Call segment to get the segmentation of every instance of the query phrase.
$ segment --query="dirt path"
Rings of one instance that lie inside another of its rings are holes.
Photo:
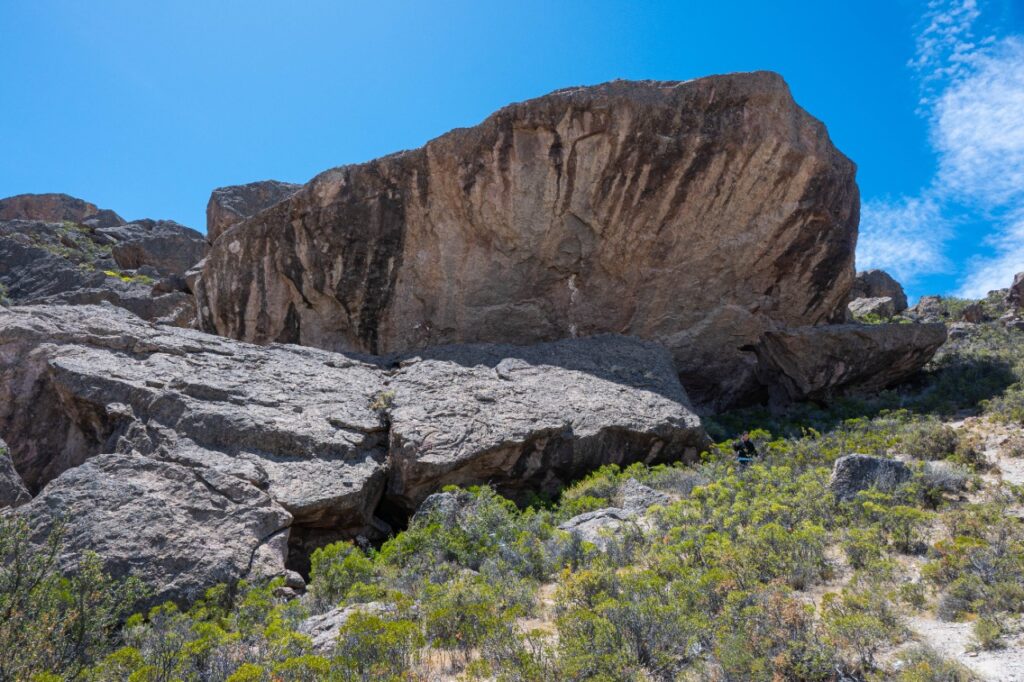
[[[1004,648],[993,651],[974,651],[972,647],[972,622],[943,622],[929,615],[923,614],[908,619],[908,625],[918,639],[943,655],[958,662],[976,673],[981,679],[1002,682],[1024,682],[1024,637],[1021,633],[1021,622],[1017,621],[1013,634],[1006,636]],[[982,476],[987,488],[980,495],[991,495],[1005,484],[1024,485],[1024,458],[1003,457],[1002,446],[1006,438],[1016,429],[984,420],[971,418],[950,423],[953,428],[970,430],[983,436],[984,453],[993,467]]]

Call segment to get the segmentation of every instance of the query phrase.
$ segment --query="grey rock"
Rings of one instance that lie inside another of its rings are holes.
[[[897,310],[892,298],[888,297],[879,297],[875,298],[857,298],[851,301],[848,305],[848,309],[855,319],[863,318],[869,315],[877,316],[881,318],[888,319],[892,317],[896,314]]]
[[[679,82],[624,81],[567,89],[503,108],[475,127],[453,130],[418,149],[324,172],[292,195],[221,234],[213,244],[196,291],[204,330],[259,343],[274,341],[375,353],[400,353],[440,344],[490,342],[524,344],[612,332],[658,341],[670,350],[684,385],[696,403],[719,408],[757,392],[754,355],[747,350],[768,329],[842,320],[851,287],[859,205],[854,165],[833,146],[823,125],[797,106],[781,76],[758,71]]]
[[[527,491],[552,493],[594,468],[608,463],[661,462],[695,458],[708,440],[675,374],[669,354],[655,344],[631,338],[606,335],[526,346],[480,344],[434,348],[406,360],[390,380],[390,472],[387,495],[391,502],[410,510],[443,484],[467,485],[486,482],[515,499]]]
[[[0,509],[7,507],[16,507],[30,501],[31,497],[20,476],[16,470],[5,443],[0,439]]]
[[[122,226],[106,228],[97,231],[112,241],[111,254],[121,269],[135,270],[147,266],[153,268],[159,275],[182,274],[205,257],[209,245],[201,233],[172,221],[139,220]]]
[[[301,189],[303,185],[270,180],[265,180],[242,185],[218,188],[213,191],[207,206],[207,238],[212,243],[230,227],[286,199]]]
[[[603,551],[607,549],[613,536],[622,529],[625,524],[634,522],[636,513],[617,508],[603,508],[593,511],[578,515],[561,524],[560,529],[578,536],[584,541],[594,545]]]
[[[842,501],[852,500],[858,492],[874,486],[884,490],[890,490],[909,479],[912,473],[909,466],[900,461],[860,454],[849,454],[841,457],[835,461],[829,483],[830,488],[837,500]]]
[[[60,473],[101,452],[134,452],[191,466],[203,466],[234,475],[264,489],[305,527],[326,526],[356,534],[374,526],[372,516],[383,487],[386,433],[380,417],[369,405],[383,389],[383,373],[375,366],[347,357],[306,348],[256,347],[187,330],[151,325],[113,307],[85,306],[14,307],[0,317],[0,430],[10,445],[15,464],[30,490],[37,490]]]
[[[880,390],[904,380],[922,367],[946,340],[947,332],[944,324],[894,324],[872,325],[832,325],[767,332],[755,349],[763,382],[774,390],[772,397],[777,400],[826,399],[841,393],[868,393]]]
[[[329,656],[334,652],[341,629],[354,614],[359,613],[375,615],[383,615],[391,612],[394,608],[378,601],[335,608],[326,613],[313,616],[298,624],[297,631],[311,637],[313,649],[317,654]]]
[[[635,479],[631,478],[622,484],[616,494],[619,507],[628,512],[641,513],[653,506],[668,504],[669,496],[640,483]]]
[[[941,296],[922,296],[916,305],[908,309],[906,313],[908,317],[917,321],[928,323],[942,322],[947,319],[948,315]]]
[[[899,282],[883,270],[875,269],[858,272],[850,292],[850,301],[860,298],[876,298],[887,297],[893,300],[894,313],[899,313],[907,309],[908,303],[905,293]]]
[[[58,522],[64,524],[60,567],[71,571],[84,550],[96,552],[114,577],[137,575],[152,591],[143,606],[173,600],[185,604],[200,596],[209,586],[244,579],[254,580],[288,575],[284,563],[291,517],[264,492],[238,478],[206,467],[189,466],[131,454],[102,454],[66,472],[48,484],[35,499],[14,511],[28,521],[34,541],[43,542]]]

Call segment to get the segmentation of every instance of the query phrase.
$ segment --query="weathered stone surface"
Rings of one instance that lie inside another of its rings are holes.
[[[660,492],[640,483],[636,479],[630,478],[622,484],[616,494],[619,507],[629,512],[641,513],[653,506],[667,504],[670,499],[667,494]]]
[[[394,608],[381,602],[369,602],[343,607],[337,607],[326,613],[312,616],[299,624],[297,630],[311,638],[314,651],[319,655],[329,656],[334,652],[341,629],[354,614],[359,613],[377,615],[386,614]]]
[[[837,500],[844,501],[853,499],[859,491],[875,486],[883,490],[891,489],[909,479],[912,472],[906,464],[900,461],[859,454],[851,454],[838,458],[834,464],[829,486]]]
[[[1009,289],[1005,298],[1007,304],[1013,309],[1019,312],[1024,308],[1024,272],[1015,274],[1013,282]]]
[[[274,577],[287,574],[284,563],[291,517],[264,492],[242,480],[207,467],[185,465],[127,453],[99,455],[53,480],[36,498],[15,511],[29,522],[35,541],[42,542],[57,522],[64,522],[62,569],[71,571],[84,549],[97,552],[113,576],[136,575],[153,590],[147,602],[152,605],[169,599],[184,603],[199,597],[209,587],[221,582]]]
[[[384,484],[385,426],[370,404],[383,389],[383,373],[376,367],[353,358],[300,347],[257,347],[182,329],[155,327],[113,307],[85,306],[17,307],[0,316],[0,431],[9,443],[16,467],[33,492],[61,473],[102,452],[137,452],[164,460],[205,467],[232,474],[265,490],[305,527],[327,526],[355,534],[374,524],[372,516]]]
[[[169,220],[139,220],[122,226],[100,229],[99,233],[112,241],[111,252],[120,269],[135,270],[148,265],[160,275],[182,274],[205,257],[209,245],[203,235],[197,231]]]
[[[892,298],[888,297],[880,297],[876,298],[857,298],[851,301],[848,305],[848,309],[855,319],[863,318],[867,316],[875,316],[886,319],[893,317],[897,311]]]
[[[986,311],[979,301],[965,307],[960,316],[963,321],[974,324],[978,324],[986,321],[987,317]]]
[[[948,315],[941,296],[922,296],[916,305],[910,308],[906,312],[906,316],[920,322],[930,323],[941,322],[947,319]]]
[[[265,180],[242,185],[218,188],[212,192],[207,207],[207,238],[212,243],[230,227],[264,210],[289,197],[300,189],[303,185],[270,180]]]
[[[414,510],[426,496],[444,484],[467,485],[487,481],[499,491],[515,497],[527,491],[556,492],[563,484],[607,463],[658,462],[694,458],[708,441],[675,374],[669,354],[655,344],[631,338],[608,335],[526,346],[483,344],[434,348],[406,361],[390,381],[390,472],[387,495],[391,503]]]
[[[15,469],[7,448],[6,444],[0,439],[0,509],[7,507],[15,507],[28,502],[31,498],[20,476]]]
[[[145,319],[180,326],[193,326],[196,319],[194,298],[181,291],[172,292],[153,287],[154,277],[177,275],[204,253],[207,245],[199,233],[168,221],[140,221],[125,225],[118,217],[118,222],[102,227],[92,224],[15,219],[0,221],[0,297],[5,304],[91,304],[105,301],[128,310]],[[29,211],[34,206],[15,203],[7,207],[8,216],[18,209],[30,214],[88,216],[85,210],[58,212]]]
[[[797,106],[780,76],[761,71],[680,82],[619,82],[563,90],[504,108],[473,128],[454,130],[419,149],[325,172],[287,199],[253,216],[214,243],[196,290],[204,329],[254,342],[283,341],[337,350],[399,352],[440,344],[486,341],[528,343],[611,331],[658,341],[670,349],[687,390],[703,403],[724,406],[754,389],[754,355],[745,349],[771,328],[812,324],[843,318],[851,282],[859,203],[853,164],[832,146],[824,126]]]
[[[944,324],[889,324],[867,325],[850,324],[807,327],[766,333],[755,349],[763,382],[771,388],[775,399],[826,399],[838,393],[851,392],[866,393],[883,389],[905,379],[924,365],[947,338]]]
[[[125,221],[113,211],[99,208],[93,204],[65,194],[51,193],[49,194],[24,194],[0,199],[0,221],[15,220],[23,220],[60,223],[66,221],[96,228],[122,225]]]
[[[592,544],[602,551],[606,550],[614,535],[622,530],[624,525],[635,522],[636,513],[618,508],[609,507],[600,509],[575,516],[559,526],[560,529],[577,535],[584,541]]]
[[[899,282],[883,270],[875,269],[858,272],[854,281],[850,294],[850,301],[860,298],[878,298],[887,297],[892,299],[895,313],[899,313],[908,308],[908,302],[905,293]]]

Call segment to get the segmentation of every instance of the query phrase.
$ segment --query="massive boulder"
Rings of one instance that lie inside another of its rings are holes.
[[[1007,304],[1013,311],[1020,312],[1024,305],[1024,272],[1020,272],[1015,275],[1012,283],[1006,295],[1005,300]]]
[[[248,575],[222,557],[213,562],[217,570],[191,566],[185,558],[173,569],[163,562],[172,555],[192,559],[204,526],[190,516],[213,518],[210,533],[238,536],[230,555],[267,546],[266,566],[280,568],[279,546],[290,541],[289,568],[302,569],[313,546],[344,537],[381,538],[428,494],[449,483],[491,483],[514,494],[548,489],[601,463],[668,460],[694,456],[706,440],[665,351],[648,342],[623,337],[565,340],[530,348],[488,345],[427,349],[416,357],[390,360],[285,345],[257,346],[185,329],[150,324],[114,306],[22,306],[0,311],[0,434],[8,441],[15,469],[37,499],[21,508],[42,529],[59,513],[76,515],[77,549],[94,548],[116,566],[163,532],[169,544],[143,551],[134,566],[144,571],[151,560],[158,580],[176,586],[173,570],[189,573],[169,594],[179,595],[207,582]],[[136,521],[148,526],[135,547],[123,534]],[[211,491],[192,507],[190,489],[204,485]],[[152,513],[138,511],[152,494]]]
[[[238,478],[206,467],[191,466],[129,454],[102,454],[60,476],[32,501],[15,512],[28,521],[34,540],[42,543],[58,524],[62,527],[61,569],[73,571],[84,550],[95,551],[113,576],[137,575],[149,588],[147,603],[154,604],[171,599],[185,604],[201,596],[208,587],[221,583],[284,576],[297,588],[302,580],[285,569],[290,516],[264,492]]]
[[[14,305],[48,303],[71,304],[93,304],[105,301],[128,310],[144,319],[191,327],[196,319],[194,298],[184,292],[183,272],[204,256],[208,245],[199,233],[171,221],[138,221],[126,224],[120,217],[111,218],[91,204],[65,195],[25,195],[0,201],[0,287],[0,303]],[[160,276],[181,278],[181,284],[173,287],[153,287]]]
[[[466,485],[488,480],[501,493],[516,498],[530,492],[556,493],[565,484],[602,465],[644,461],[649,463],[695,459],[708,440],[675,375],[669,354],[651,342],[608,335],[522,347],[485,344],[434,348],[402,363],[401,369],[390,379],[390,471],[387,494],[390,501],[410,511],[442,484]]]
[[[455,130],[418,149],[324,172],[290,197],[253,216],[215,241],[196,289],[203,329],[258,343],[281,341],[330,349],[389,353],[448,343],[481,342],[529,343],[612,331],[657,341],[669,348],[686,389],[706,404],[724,405],[752,392],[756,358],[747,350],[766,330],[843,319],[851,285],[859,201],[854,165],[833,146],[823,125],[799,107],[778,74],[757,72],[678,82],[617,82],[562,90],[502,109],[475,127]]]
[[[303,185],[270,180],[219,188],[212,192],[207,207],[207,238],[212,243],[230,227],[262,211],[287,198],[299,190]]]
[[[908,303],[905,293],[899,282],[883,270],[877,269],[858,272],[850,292],[851,301],[860,298],[878,298],[889,297],[893,302],[895,313],[899,313],[907,309]]]
[[[125,224],[124,220],[112,210],[100,209],[95,205],[65,194],[51,193],[49,194],[24,194],[0,199],[0,221],[15,220],[24,220],[60,223],[66,221],[94,228],[111,227]]]
[[[832,325],[767,332],[755,348],[763,383],[770,388],[772,399],[793,400],[806,398],[826,400],[839,393],[868,393],[880,390],[904,380],[925,364],[946,339],[946,327],[942,324],[892,324],[871,325]]]

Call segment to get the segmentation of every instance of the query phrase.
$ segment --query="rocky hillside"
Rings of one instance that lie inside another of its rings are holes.
[[[854,168],[773,73],[750,73],[679,82],[623,82],[563,90],[501,109],[476,127],[452,131],[419,149],[327,171],[302,186],[269,181],[214,189],[207,208],[209,238],[171,221],[131,220],[67,195],[24,195],[0,201],[0,557],[0,607],[22,615],[0,625],[0,650],[18,651],[21,634],[65,648],[34,650],[30,665],[0,652],[0,682],[51,668],[72,679],[105,657],[118,636],[127,647],[89,672],[93,679],[380,679],[420,669],[425,647],[448,656],[443,673],[493,678],[513,663],[542,666],[506,679],[671,679],[682,670],[754,670],[720,655],[706,618],[735,618],[728,599],[761,599],[791,608],[788,591],[828,582],[826,550],[836,552],[838,528],[877,521],[845,508],[838,523],[830,505],[860,500],[861,491],[913,480],[909,468],[853,458],[836,474],[844,489],[826,488],[821,473],[840,455],[902,455],[836,420],[904,407],[916,413],[878,438],[887,443],[954,410],[980,410],[981,400],[1016,400],[1017,366],[948,370],[991,332],[1010,347],[1020,332],[1020,284],[978,303],[926,297],[909,310],[901,286],[885,273],[853,271],[859,204]],[[623,637],[626,620],[561,625],[558,613],[596,619],[603,589],[612,597],[685,608],[609,659],[592,662],[585,647],[538,661],[515,651]],[[772,470],[736,471],[728,447],[712,443],[751,426],[779,424],[774,439],[754,431]],[[202,657],[153,664],[167,626]],[[385,639],[368,638],[334,661],[338,632],[351,617]],[[513,629],[446,621],[433,610],[440,604],[452,614],[507,613]],[[874,662],[849,663],[838,639],[813,670],[869,671]],[[864,445],[818,452],[804,426]],[[654,575],[649,585],[619,584],[610,562]],[[730,574],[730,544],[751,562],[764,560],[754,574]],[[276,664],[307,655],[316,672],[269,673]],[[535,616],[547,633],[524,645],[519,619]],[[191,636],[215,620],[219,635],[201,644]],[[717,597],[709,602],[689,591],[703,580]],[[384,663],[377,659],[389,638],[401,651]],[[804,543],[814,566],[791,567]],[[676,504],[678,516],[655,517],[647,510]],[[122,627],[128,609],[157,608]],[[690,508],[708,494],[723,507]],[[168,678],[138,671],[167,664]],[[25,572],[39,572],[32,589],[22,589]],[[887,502],[913,507],[906,491]],[[450,605],[438,585],[454,585]]]

